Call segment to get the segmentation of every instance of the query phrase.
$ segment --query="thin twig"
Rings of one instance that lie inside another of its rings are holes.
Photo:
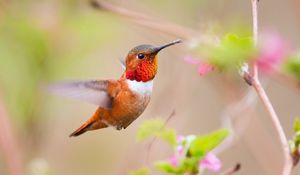
[[[281,145],[284,155],[285,162],[284,163],[283,171],[283,175],[289,175],[291,174],[292,166],[292,159],[291,159],[289,147],[287,138],[277,115],[267,95],[260,82],[258,78],[258,69],[256,63],[255,63],[251,66],[253,66],[252,85],[265,107],[268,112],[274,126],[277,132]],[[255,46],[257,46],[258,34],[257,5],[258,1],[256,0],[252,0],[253,23],[253,36],[255,44]]]
[[[121,16],[122,17],[132,21],[139,25],[143,26],[149,29],[151,29],[162,32],[166,34],[173,35],[180,38],[188,40],[192,40],[196,38],[200,41],[203,42],[213,42],[214,38],[208,35],[202,35],[197,31],[186,27],[156,18],[151,17],[147,15],[129,10],[121,7],[116,6],[103,0],[90,0],[91,4],[95,9],[102,10],[106,10],[113,13]]]
[[[255,46],[257,46],[258,38],[258,14],[257,7],[258,1],[256,0],[251,0],[252,2],[252,11],[253,21],[252,19],[253,25],[252,24],[253,28],[253,38]],[[253,63],[252,68],[253,73],[253,77],[254,79],[258,79],[258,68],[256,63]]]
[[[271,155],[277,150],[272,142],[273,138],[272,137],[256,114],[255,109],[254,109],[258,99],[256,93],[253,89],[249,89],[246,96],[244,91],[240,91],[240,85],[233,82],[237,80],[229,79],[224,76],[218,76],[213,78],[219,78],[212,82],[216,83],[213,87],[217,88],[215,92],[219,92],[224,99],[224,101],[227,106],[221,116],[222,126],[231,129],[230,136],[225,139],[218,147],[213,150],[214,153],[218,154],[232,147],[239,142],[245,142],[245,145],[256,159],[258,164],[260,164],[266,175],[267,174],[278,174],[281,169],[280,165],[282,164],[279,158],[282,155],[277,155],[273,156],[273,159],[269,159],[267,155]],[[274,168],[269,169],[270,165],[274,165]],[[256,139],[257,135],[260,135],[260,139]],[[226,92],[225,96],[221,93],[225,91]]]
[[[254,79],[253,84],[253,86],[264,105],[268,112],[273,124],[276,129],[281,145],[284,155],[285,162],[284,165],[283,174],[285,175],[289,175],[291,174],[292,166],[292,161],[289,148],[288,141],[285,134],[281,124],[275,111],[266,93],[260,83],[257,79]]]

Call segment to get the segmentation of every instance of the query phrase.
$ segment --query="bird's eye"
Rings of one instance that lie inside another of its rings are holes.
[[[146,56],[144,54],[140,53],[137,55],[138,60],[139,59],[142,59]]]

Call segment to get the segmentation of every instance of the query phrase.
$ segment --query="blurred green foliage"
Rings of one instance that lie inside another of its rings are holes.
[[[176,150],[177,146],[181,145],[187,149],[186,154],[181,157],[179,161],[179,165],[175,166],[169,161],[158,161],[154,164],[156,168],[164,172],[179,175],[181,175],[187,172],[198,173],[199,171],[199,162],[205,158],[206,154],[212,150],[216,147],[229,135],[229,131],[226,129],[221,129],[206,135],[197,136],[193,139],[188,139],[183,141],[183,143],[177,143],[175,130],[171,129],[172,128],[165,127],[165,123],[159,119],[155,119],[153,120],[149,120],[144,122],[139,129],[137,133],[137,140],[143,140],[151,136],[155,136],[164,140],[168,142],[172,148]],[[172,131],[168,137],[160,137],[170,131]],[[174,143],[169,141],[171,137]]]
[[[149,174],[149,169],[145,167],[143,167],[137,170],[133,171],[132,171],[128,174],[130,175],[145,175]]]
[[[41,86],[51,79],[58,79],[72,68],[74,69],[79,66],[82,61],[88,62],[85,58],[99,48],[107,45],[112,40],[117,39],[118,35],[117,28],[117,20],[110,20],[114,18],[106,14],[93,11],[93,9],[83,10],[79,2],[66,1],[59,3],[61,6],[48,11],[51,15],[50,19],[44,17],[43,10],[49,10],[47,5],[51,7],[51,3],[44,5],[31,1],[25,4],[22,3],[18,4],[13,4],[15,9],[12,13],[8,13],[1,17],[0,34],[0,87],[10,114],[19,125],[25,127],[32,127],[42,118],[46,116],[42,114],[47,100],[41,96]]]
[[[50,55],[49,42],[49,38],[47,37],[45,32],[35,26],[25,17],[8,16],[2,24],[0,30],[0,56],[1,60],[0,69],[0,82],[7,100],[10,111],[15,118],[16,116],[21,123],[25,123],[29,120],[36,117],[35,113],[39,110],[40,106],[37,105],[38,97],[38,83],[47,77],[49,72],[47,61],[48,61]]]
[[[182,160],[179,166],[175,167],[170,164],[169,162],[161,161],[156,162],[155,165],[156,168],[164,172],[177,175],[182,175],[187,172],[193,173],[197,173],[199,172],[198,168],[199,160],[195,158],[186,158]]]
[[[291,155],[292,156],[294,165],[295,165],[299,162],[300,158],[299,145],[300,147],[300,121],[297,117],[294,122],[294,132],[293,139],[289,141],[289,143]]]
[[[224,71],[236,70],[242,63],[249,61],[254,58],[254,57],[256,53],[256,49],[255,49],[252,37],[239,36],[235,34],[231,33],[230,33],[226,35],[218,42],[220,43],[211,44],[202,46],[202,45],[196,48],[195,49],[196,54],[202,55],[199,57],[204,57],[209,63],[217,67],[219,70]]]
[[[300,82],[300,55],[298,54],[299,55],[294,55],[287,59],[283,66],[285,72],[293,77],[299,82]]]
[[[235,69],[237,65],[239,65],[243,63],[244,62],[249,61],[249,59],[253,58],[254,53],[255,49],[253,43],[253,41],[251,37],[240,37],[234,34],[228,34],[221,40],[220,44],[216,47],[210,47],[209,46],[207,54],[208,53],[207,57],[208,57],[210,63],[217,66],[220,70],[224,70]]]
[[[294,132],[300,132],[300,120],[298,119],[296,119],[294,123]]]
[[[229,131],[226,129],[222,129],[215,131],[207,135],[201,136],[199,136],[191,143],[189,151],[189,154],[194,157],[201,158],[208,152],[215,148],[216,147],[229,135]]]
[[[226,129],[221,129],[219,130],[211,133],[207,135],[202,136],[198,136],[193,140],[191,142],[188,146],[188,150],[186,155],[181,159],[179,165],[175,167],[169,162],[161,161],[155,163],[155,166],[159,169],[167,173],[175,174],[177,175],[181,175],[187,172],[196,173],[200,172],[199,167],[199,162],[205,158],[205,155],[216,147],[229,135],[229,131]]]
[[[176,134],[174,129],[164,127],[165,123],[160,119],[151,119],[153,120],[148,120],[146,121],[140,126],[138,131],[136,135],[137,140],[140,141],[144,140],[150,137],[157,137],[164,140],[171,145],[174,146],[176,145]]]

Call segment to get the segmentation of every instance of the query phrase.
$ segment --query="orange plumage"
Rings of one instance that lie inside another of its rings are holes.
[[[174,41],[159,47],[155,47],[151,45],[141,45],[134,48],[129,52],[126,58],[126,67],[125,71],[119,80],[99,80],[78,82],[66,83],[58,86],[54,86],[53,90],[67,96],[75,96],[79,98],[98,105],[99,106],[95,113],[80,127],[69,136],[77,136],[82,134],[87,131],[105,128],[111,126],[119,130],[127,128],[135,119],[141,115],[149,103],[153,85],[153,80],[157,72],[157,53],[161,50],[167,47],[182,42],[179,40]]]

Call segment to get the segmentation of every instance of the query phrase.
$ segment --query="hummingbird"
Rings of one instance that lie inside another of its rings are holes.
[[[69,135],[70,137],[77,136],[89,131],[110,127],[114,127],[118,130],[125,129],[144,112],[150,100],[153,86],[153,81],[157,73],[158,65],[158,58],[157,54],[163,49],[181,42],[181,40],[175,40],[175,41],[156,47],[152,45],[145,44],[137,46],[130,50],[124,63],[124,72],[119,79],[115,80],[111,79],[105,80],[100,80],[78,81],[62,83],[50,87],[50,90],[65,96],[71,97],[86,101],[97,105],[98,107],[95,113],[81,126]]]

